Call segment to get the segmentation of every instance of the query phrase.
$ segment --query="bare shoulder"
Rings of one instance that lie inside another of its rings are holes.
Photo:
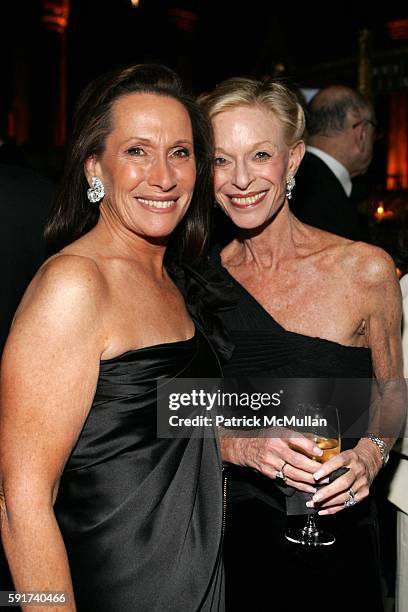
[[[106,283],[104,277],[95,261],[87,257],[73,255],[59,254],[47,260],[41,267],[30,284],[25,294],[19,310],[23,309],[37,300],[44,301],[44,305],[52,302],[54,306],[60,301],[67,306],[81,300],[83,304],[89,304],[103,299],[103,295],[106,290]]]
[[[58,254],[46,261],[39,270],[30,284],[18,308],[14,319],[10,336],[21,334],[40,340],[41,336],[52,335],[57,338],[95,330],[98,321],[101,322],[104,304],[107,298],[107,289],[104,277],[97,265],[91,258],[73,255]]]
[[[313,245],[313,255],[318,255],[322,257],[329,268],[342,270],[350,280],[356,280],[360,282],[377,283],[396,279],[395,265],[391,257],[381,248],[364,242],[354,241],[319,229],[306,226],[308,232],[307,236],[309,244]]]
[[[88,285],[91,283],[97,283],[103,281],[103,276],[97,263],[94,258],[76,254],[62,252],[49,258],[41,267],[38,272],[38,276],[44,278],[52,278],[55,282],[59,277],[75,284],[82,285],[84,281]]]
[[[348,275],[355,276],[361,280],[363,278],[368,282],[380,282],[392,278],[396,278],[394,262],[390,256],[382,249],[373,245],[363,242],[351,240],[317,228],[308,227],[309,234],[313,241],[314,252],[322,254],[326,258],[329,265],[341,266]]]
[[[349,242],[349,244],[343,246],[341,255],[343,265],[347,268],[353,279],[368,285],[374,286],[389,283],[398,284],[394,261],[390,255],[380,248],[363,242]]]
[[[391,256],[381,248],[364,242],[354,241],[314,228],[310,233],[313,238],[313,246],[314,252],[324,264],[327,272],[332,273],[336,271],[335,278],[342,278],[347,285],[354,288],[360,295],[362,291],[373,291],[379,298],[382,290],[398,298],[400,290],[394,262]]]

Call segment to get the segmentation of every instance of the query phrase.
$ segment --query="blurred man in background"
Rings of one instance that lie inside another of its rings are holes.
[[[346,86],[331,86],[321,90],[312,98],[307,108],[307,151],[296,175],[296,187],[291,207],[295,215],[302,221],[308,224],[353,240],[359,239],[357,205],[352,195],[352,179],[366,172],[371,162],[376,131],[374,111],[370,103],[356,91]]]

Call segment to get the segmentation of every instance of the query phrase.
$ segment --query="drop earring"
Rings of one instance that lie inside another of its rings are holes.
[[[91,180],[93,185],[87,190],[87,194],[88,200],[92,203],[96,203],[100,201],[104,197],[105,193],[103,184],[101,180],[97,177],[93,176]]]
[[[287,179],[286,184],[286,196],[288,199],[289,201],[292,197],[292,192],[296,184],[295,178],[294,176],[290,174]]]

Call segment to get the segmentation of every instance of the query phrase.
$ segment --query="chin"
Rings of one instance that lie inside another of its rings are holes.
[[[178,224],[173,222],[174,223],[146,224],[139,224],[138,227],[128,228],[134,233],[147,241],[152,242],[165,242],[170,236],[176,228]]]
[[[153,228],[149,228],[146,232],[146,236],[153,239],[164,240],[169,238],[176,228],[178,224],[172,224],[171,226],[160,228],[159,227]]]
[[[236,227],[243,229],[249,230],[256,229],[263,226],[271,219],[264,214],[259,214],[259,212],[254,210],[250,211],[249,210],[242,213],[237,213],[236,211],[232,211],[232,213],[224,211],[229,218]]]
[[[185,211],[181,215],[179,210],[178,213],[168,214],[153,214],[151,219],[146,220],[143,224],[143,232],[145,235],[157,238],[169,236],[177,227],[182,220],[185,214]]]

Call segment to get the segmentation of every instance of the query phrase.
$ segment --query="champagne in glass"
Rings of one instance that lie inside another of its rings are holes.
[[[316,461],[322,463],[326,462],[334,456],[340,453],[340,440],[337,438],[328,438],[320,436],[314,434],[306,433],[305,436],[312,440],[316,446],[323,450],[323,454],[320,456],[311,455],[311,459]]]
[[[303,431],[304,427],[299,427],[299,432],[313,441],[324,453],[320,456],[311,456],[312,459],[322,463],[327,461],[340,452],[340,433],[338,413],[335,407],[328,405],[313,403],[308,404],[302,404],[298,406],[298,410],[303,416],[302,422],[314,424],[308,427],[308,431]],[[316,509],[313,513],[308,514],[306,525],[300,529],[289,528],[285,534],[285,538],[289,541],[298,544],[318,546],[327,546],[335,543],[335,536],[318,528],[316,524]],[[298,452],[302,452],[295,444],[291,444]]]

